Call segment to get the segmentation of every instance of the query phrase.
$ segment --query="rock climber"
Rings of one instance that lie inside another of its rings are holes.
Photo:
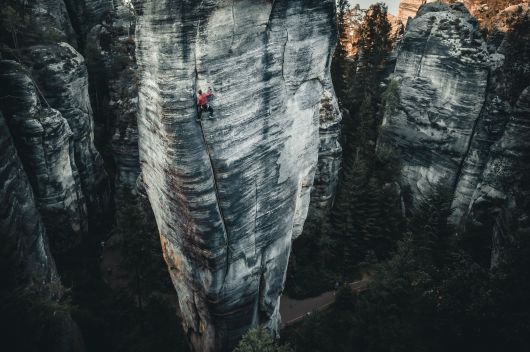
[[[202,89],[198,91],[197,101],[198,115],[198,119],[200,120],[203,112],[208,111],[210,115],[210,118],[213,118],[213,109],[209,104],[209,97],[211,97],[213,93],[211,87],[209,87],[207,92],[203,94]]]

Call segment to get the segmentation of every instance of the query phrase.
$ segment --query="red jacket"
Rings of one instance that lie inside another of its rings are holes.
[[[209,98],[212,94],[211,91],[206,92],[198,96],[197,101],[197,105],[199,106],[203,106],[208,104],[208,96]]]

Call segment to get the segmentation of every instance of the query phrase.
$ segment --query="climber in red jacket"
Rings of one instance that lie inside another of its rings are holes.
[[[210,86],[207,91],[209,92],[203,93],[201,89],[198,92],[197,101],[198,115],[198,119],[200,120],[204,111],[208,111],[210,114],[210,118],[213,118],[213,109],[209,104],[208,100],[212,95],[212,91]]]

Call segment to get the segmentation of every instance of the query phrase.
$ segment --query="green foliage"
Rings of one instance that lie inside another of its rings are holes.
[[[366,60],[366,63],[372,67],[377,67],[383,64],[392,47],[392,43],[390,37],[391,26],[388,20],[387,6],[383,3],[377,3],[370,6],[360,29],[359,34],[360,38],[359,43],[362,53]]]
[[[348,38],[346,31],[347,12],[349,9],[349,4],[347,0],[339,0],[337,7],[337,20],[338,36],[337,45],[334,53],[331,73],[334,84],[335,91],[339,93],[339,95],[344,95],[348,88],[347,84],[348,80],[347,78],[348,74],[348,66],[346,46]]]
[[[490,270],[476,263],[461,246],[447,220],[451,213],[452,196],[447,188],[439,186],[419,204],[410,215],[403,240],[399,241],[397,248],[392,257],[376,266],[369,289],[356,297],[347,292],[339,292],[333,309],[312,317],[300,325],[287,332],[286,339],[296,350],[380,352],[387,351],[421,351],[438,352],[454,350],[459,351],[522,351],[530,344],[530,303],[526,297],[530,287],[530,229],[524,228],[517,230],[513,248],[506,248],[505,258],[497,268]]]
[[[289,346],[280,346],[263,327],[258,327],[248,331],[243,337],[238,346],[233,352],[288,352],[292,351]]]
[[[181,326],[181,321],[175,313],[177,300],[166,265],[163,260],[160,243],[152,214],[144,209],[137,197],[128,189],[118,189],[116,197],[116,222],[113,232],[113,239],[106,241],[105,247],[120,253],[123,259],[118,279],[126,283],[113,290],[103,279],[100,260],[101,250],[100,240],[82,245],[83,251],[72,257],[62,260],[63,273],[63,281],[72,285],[72,301],[75,306],[72,313],[82,332],[85,342],[87,351],[115,351],[132,352],[155,351],[159,352],[188,351],[187,341]],[[110,275],[104,275],[107,282],[119,273],[114,272]],[[88,239],[98,238],[98,234],[93,234]]]

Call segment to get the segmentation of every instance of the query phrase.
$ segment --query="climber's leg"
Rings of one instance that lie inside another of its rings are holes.
[[[210,118],[213,118],[213,109],[209,104],[207,107],[207,110],[210,114]]]
[[[197,109],[197,121],[201,121],[202,116],[203,108],[202,106],[198,106]]]

